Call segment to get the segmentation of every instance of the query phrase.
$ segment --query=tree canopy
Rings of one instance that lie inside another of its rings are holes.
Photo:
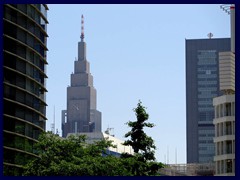
[[[133,129],[124,136],[127,137],[131,136],[131,140],[127,140],[124,144],[133,146],[134,154],[122,154],[120,158],[107,154],[107,149],[112,146],[112,142],[104,139],[100,141],[96,141],[91,144],[86,143],[86,136],[80,135],[81,136],[72,135],[67,138],[63,138],[50,132],[42,133],[34,147],[39,157],[29,162],[24,168],[23,176],[28,176],[129,176],[152,175],[158,175],[158,170],[164,165],[161,163],[155,162],[154,151],[155,148],[154,141],[143,132],[143,127],[153,127],[153,124],[144,122],[149,118],[144,108],[139,101],[137,108],[134,110],[137,117],[137,122],[131,122],[126,123]]]
[[[132,129],[127,133],[125,135],[126,138],[130,137],[130,139],[125,141],[123,145],[128,145],[132,146],[133,149],[135,154],[133,155],[136,157],[139,164],[143,164],[141,166],[142,170],[138,167],[135,168],[135,174],[138,175],[155,175],[160,168],[164,166],[162,165],[164,164],[155,162],[155,151],[156,147],[154,143],[154,140],[144,132],[144,127],[152,128],[154,125],[153,123],[145,122],[148,120],[149,116],[147,112],[146,111],[146,107],[143,106],[141,101],[139,100],[138,105],[137,103],[137,108],[133,109],[138,120],[134,121],[130,121],[126,123]],[[131,155],[127,154],[123,154],[122,157],[131,157]]]
[[[132,128],[129,132],[125,134],[125,138],[129,137],[132,139],[124,141],[124,145],[131,145],[134,150],[134,152],[139,154],[139,155],[143,161],[151,160],[155,160],[155,156],[154,155],[156,147],[152,138],[148,136],[147,135],[144,131],[144,127],[148,127],[150,128],[154,127],[154,124],[153,123],[145,122],[148,120],[149,116],[146,111],[146,107],[143,106],[141,101],[139,101],[137,105],[137,108],[134,109],[135,114],[137,118],[137,120],[135,121],[131,121],[127,122],[127,125]]]
[[[36,149],[39,155],[39,158],[32,161],[25,166],[25,170],[23,175],[28,176],[93,176],[103,176],[126,175],[132,175],[128,170],[130,164],[130,160],[129,162],[110,155],[103,157],[102,154],[107,154],[107,148],[111,146],[111,141],[104,140],[96,142],[92,144],[88,144],[84,141],[86,140],[85,136],[71,136],[67,138],[62,138],[56,135],[49,132],[41,135],[39,141],[36,145]]]

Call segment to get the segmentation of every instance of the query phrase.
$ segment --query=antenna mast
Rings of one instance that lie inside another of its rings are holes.
[[[110,133],[111,130],[114,130],[114,128],[109,128],[109,126],[105,132],[107,134],[114,137],[114,135],[115,137],[114,132],[111,134]]]
[[[54,135],[55,133],[55,104],[54,106],[54,110],[53,119],[53,123],[51,125],[51,130]]]
[[[82,43],[84,39],[84,16],[82,14],[81,19],[81,36],[80,36]]]

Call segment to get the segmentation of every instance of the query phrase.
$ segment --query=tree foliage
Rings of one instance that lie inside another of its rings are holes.
[[[75,176],[112,175],[116,175],[120,171],[124,171],[124,169],[120,169],[119,163],[116,158],[111,156],[104,157],[101,155],[105,153],[108,147],[112,146],[110,141],[103,140],[101,141],[97,141],[93,144],[88,144],[84,141],[86,140],[85,136],[70,136],[67,138],[62,138],[56,135],[49,132],[41,135],[38,142],[35,147],[38,152],[39,158],[29,163],[25,166],[25,170],[23,175],[28,176],[36,175],[37,176]]]
[[[125,141],[123,145],[128,145],[132,146],[133,149],[135,154],[134,155],[138,163],[136,165],[135,172],[133,172],[137,175],[156,175],[158,170],[164,166],[162,165],[164,164],[155,162],[155,151],[156,147],[152,138],[148,136],[147,135],[144,131],[144,127],[148,127],[151,128],[155,126],[153,125],[155,124],[146,122],[148,120],[149,116],[146,111],[144,106],[143,106],[141,101],[139,101],[136,108],[134,110],[137,120],[135,121],[130,121],[126,123],[132,129],[127,133],[125,135],[126,138],[130,137],[130,139]],[[132,155],[126,154],[127,153],[123,154],[122,155],[123,158],[127,158],[132,157]]]
[[[86,144],[86,136],[76,136],[72,135],[67,138],[62,138],[50,132],[44,133],[40,136],[34,148],[36,151],[39,157],[28,163],[24,168],[23,176],[129,176],[152,175],[157,175],[158,170],[162,167],[163,164],[155,162],[154,151],[155,148],[154,141],[144,133],[143,128],[146,127],[153,127],[153,124],[144,122],[148,119],[148,115],[145,111],[145,109],[139,101],[138,106],[135,110],[137,117],[137,122],[128,122],[128,125],[133,129],[125,135],[127,137],[131,136],[131,140],[126,141],[124,144],[133,146],[135,154],[122,154],[120,158],[107,154],[107,149],[112,146],[113,146],[111,141],[105,140],[97,141],[92,144]],[[104,153],[107,156],[103,156]]]
[[[146,112],[145,107],[143,106],[141,101],[139,101],[137,105],[137,108],[134,109],[135,114],[137,118],[137,121],[131,121],[127,122],[127,125],[133,129],[124,135],[126,138],[130,137],[131,139],[124,142],[124,145],[131,145],[135,153],[138,153],[140,157],[143,161],[151,160],[155,160],[154,154],[155,152],[156,147],[152,138],[146,135],[146,134],[144,131],[144,127],[148,127],[151,128],[155,126],[153,125],[155,124],[146,122],[148,120],[149,116]]]

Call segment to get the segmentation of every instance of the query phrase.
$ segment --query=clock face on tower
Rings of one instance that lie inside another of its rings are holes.
[[[80,106],[78,102],[73,102],[70,107],[71,109],[70,114],[71,112],[71,117],[75,119],[78,119],[80,115]]]
[[[74,103],[72,109],[73,107],[73,109],[78,111],[79,109],[79,104],[78,103]]]

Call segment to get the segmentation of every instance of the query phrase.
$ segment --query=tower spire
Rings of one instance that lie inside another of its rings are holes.
[[[82,14],[81,19],[81,36],[80,36],[82,43],[84,39],[84,16]]]

